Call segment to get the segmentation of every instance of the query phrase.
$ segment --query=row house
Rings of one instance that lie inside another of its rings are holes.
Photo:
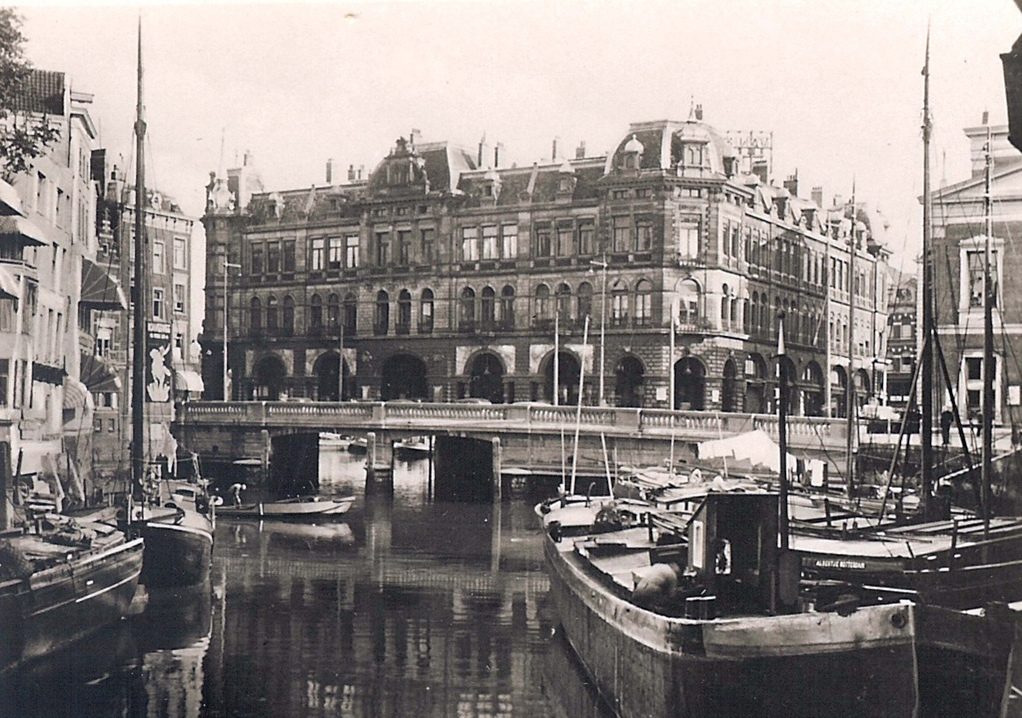
[[[347,182],[334,182],[331,162],[325,186],[266,193],[248,155],[242,167],[210,180],[205,218],[207,257],[203,378],[209,398],[231,397],[235,399],[420,399],[440,401],[476,397],[496,402],[539,401],[574,404],[581,388],[586,403],[704,410],[773,411],[779,314],[782,310],[797,412],[810,415],[843,414],[845,389],[851,380],[861,404],[874,395],[885,349],[887,256],[877,215],[843,202],[832,207],[798,196],[797,178],[774,187],[761,163],[753,163],[700,117],[633,124],[610,154],[589,157],[583,145],[569,158],[554,145],[550,159],[525,166],[502,166],[500,145],[467,150],[446,142],[423,143],[416,133],[401,139],[366,178],[350,167]]]

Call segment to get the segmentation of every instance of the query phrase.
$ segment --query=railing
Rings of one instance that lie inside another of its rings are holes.
[[[577,407],[530,403],[507,404],[430,403],[422,402],[184,402],[178,423],[186,425],[205,425],[298,426],[360,430],[391,427],[416,428],[423,431],[456,429],[481,432],[551,430],[578,425],[583,432],[667,438],[671,436],[696,441],[720,438],[758,429],[777,439],[778,431],[777,417],[771,415],[716,412],[583,406],[580,412]],[[844,445],[846,434],[845,420],[819,417],[788,417],[788,439],[801,446]]]

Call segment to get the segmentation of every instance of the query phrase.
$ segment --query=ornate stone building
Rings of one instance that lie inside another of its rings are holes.
[[[886,330],[886,254],[876,216],[856,208],[856,257],[851,258],[852,210],[845,202],[824,210],[820,190],[810,200],[799,196],[796,177],[778,187],[768,182],[768,163],[703,122],[698,108],[690,120],[635,123],[608,156],[588,156],[583,145],[569,158],[554,148],[550,159],[527,166],[503,166],[500,145],[469,151],[446,142],[423,143],[416,134],[400,139],[368,177],[350,168],[347,182],[335,182],[329,164],[325,186],[265,193],[247,156],[244,166],[210,182],[206,215],[207,261],[203,377],[209,399],[223,396],[224,265],[241,265],[227,276],[229,360],[233,399],[303,398],[318,400],[403,398],[448,401],[472,396],[499,402],[539,400],[575,403],[581,382],[584,402],[616,405],[754,412],[772,411],[779,309],[784,311],[787,354],[797,386],[794,408],[805,415],[843,414],[851,347],[854,351],[853,381],[864,403],[873,390]],[[856,298],[850,332],[849,297]]]

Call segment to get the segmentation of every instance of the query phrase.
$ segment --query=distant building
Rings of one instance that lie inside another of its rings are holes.
[[[554,141],[550,158],[523,167],[505,166],[501,146],[482,143],[471,151],[446,142],[423,143],[416,133],[401,139],[365,178],[351,166],[343,183],[328,164],[325,184],[287,191],[264,191],[249,157],[226,178],[214,176],[207,189],[206,317],[202,339],[206,398],[222,398],[225,298],[229,322],[230,396],[236,399],[416,399],[446,401],[475,396],[496,402],[545,401],[575,404],[580,385],[585,403],[722,411],[769,412],[775,405],[778,310],[784,310],[787,357],[795,384],[793,410],[805,415],[844,415],[846,383],[852,381],[861,405],[882,385],[888,273],[879,215],[841,201],[824,207],[821,190],[802,198],[795,175],[779,186],[769,183],[769,156],[758,142],[735,147],[694,111],[690,120],[634,123],[609,155],[588,156],[583,145],[570,157]],[[224,261],[240,265],[224,286]]]
[[[889,364],[887,379],[887,395],[889,405],[900,409],[908,407],[918,357],[917,332],[917,308],[918,304],[917,287],[917,279],[914,273],[900,272],[892,268],[890,272],[889,288],[887,357]],[[916,393],[912,405],[918,407],[920,396]]]
[[[1022,404],[1022,370],[1018,361],[1022,351],[1022,257],[1015,248],[1022,227],[1022,155],[1008,143],[1008,126],[991,126],[984,124],[964,130],[970,141],[972,173],[968,179],[937,189],[933,195],[934,236],[933,247],[937,328],[962,415],[977,423],[981,406],[983,355],[983,284],[986,238],[984,204],[985,160],[988,131],[991,139],[992,175],[992,235],[989,242],[992,254],[992,279],[995,284],[994,338],[994,363],[995,423],[1014,426],[1020,417],[1019,408]],[[936,400],[945,405],[949,400],[949,393],[939,378],[935,378]]]

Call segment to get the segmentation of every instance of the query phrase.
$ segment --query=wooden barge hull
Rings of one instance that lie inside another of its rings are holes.
[[[193,586],[207,580],[210,574],[213,544],[212,528],[205,529],[163,521],[150,521],[138,527],[136,532],[145,542],[144,558],[140,580],[143,585],[156,588]]]
[[[56,652],[87,636],[102,627],[120,620],[128,611],[138,586],[143,557],[143,540],[135,539],[111,547],[84,554],[69,561],[34,573],[27,578],[6,580],[0,583],[0,671]]]
[[[587,571],[579,558],[547,537],[543,543],[556,609],[567,638],[597,688],[621,718],[707,718],[721,716],[872,716],[893,718],[916,716],[918,700],[915,651],[915,606],[906,603],[861,609],[843,617],[835,613],[711,620],[670,618],[641,609],[616,595]]]

